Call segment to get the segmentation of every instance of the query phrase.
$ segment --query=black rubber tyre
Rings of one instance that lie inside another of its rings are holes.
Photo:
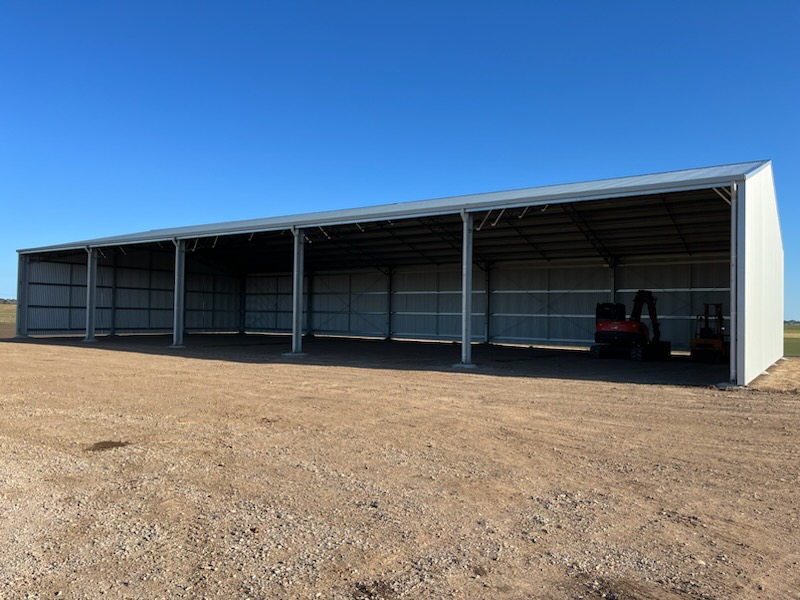
[[[656,356],[657,360],[669,360],[671,355],[671,342],[667,341],[660,341],[657,345],[655,356]]]

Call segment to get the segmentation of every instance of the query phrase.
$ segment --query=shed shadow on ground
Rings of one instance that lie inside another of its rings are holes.
[[[0,340],[0,343],[16,343],[87,347],[102,351],[128,352],[255,364],[302,364],[337,367],[475,373],[488,375],[626,383],[702,386],[714,385],[728,380],[728,365],[694,364],[686,355],[677,355],[665,362],[635,362],[624,358],[592,359],[587,349],[570,349],[488,345],[473,345],[473,361],[476,367],[468,369],[456,366],[460,360],[460,347],[458,343],[357,339],[318,337],[303,339],[303,356],[286,356],[290,346],[289,336],[281,335],[192,334],[185,337],[185,348],[170,348],[171,335],[145,335],[99,336],[95,343],[85,343],[77,337],[56,337]]]

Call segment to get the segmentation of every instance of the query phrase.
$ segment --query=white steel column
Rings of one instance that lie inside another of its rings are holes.
[[[28,312],[29,264],[29,256],[21,253],[18,258],[18,281],[17,294],[16,317],[16,338],[24,338],[28,337]]]
[[[185,240],[173,240],[175,247],[174,288],[173,332],[173,341],[172,348],[184,348],[185,314]]]
[[[113,336],[116,335],[116,316],[117,294],[117,257],[116,252],[112,255],[112,278],[110,296],[111,305],[110,308],[110,322],[109,335]]]
[[[463,210],[461,214],[462,220],[462,323],[461,348],[461,366],[473,366],[472,361],[471,343],[472,339],[472,291],[473,269],[473,215]]]
[[[292,232],[294,237],[293,244],[293,288],[292,345],[291,354],[302,354],[303,298],[304,256],[304,235],[302,230],[293,227]]]
[[[491,263],[487,263],[485,270],[485,303],[484,326],[484,343],[489,344],[491,340],[491,288],[492,282],[491,273],[492,267]]]
[[[744,324],[745,266],[744,199],[743,188],[736,183],[732,183],[730,188],[731,196],[731,262],[730,301],[731,305],[730,316],[730,382],[737,384],[743,384],[744,372],[744,353],[745,333]]]
[[[86,299],[86,328],[84,342],[95,342],[96,318],[97,277],[97,248],[87,248]]]

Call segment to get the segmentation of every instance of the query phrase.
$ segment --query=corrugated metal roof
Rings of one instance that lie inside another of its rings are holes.
[[[771,163],[763,160],[735,164],[557,185],[408,202],[312,213],[155,230],[20,250],[21,254],[70,250],[87,247],[102,247],[182,239],[189,239],[310,227],[328,226],[451,214],[463,211],[476,212],[485,210],[624,197],[660,192],[673,192],[727,185],[735,181],[743,181]]]

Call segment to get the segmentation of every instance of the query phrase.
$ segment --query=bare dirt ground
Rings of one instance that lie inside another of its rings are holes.
[[[103,339],[91,346],[75,340],[0,342],[0,598],[331,598],[335,599],[464,598],[800,598],[800,359],[785,360],[749,389],[722,391],[707,385],[726,378],[724,369],[679,361],[669,365],[636,365],[626,361],[593,361],[581,353],[477,349],[478,370],[452,370],[458,347],[315,340],[304,358],[284,358],[285,338],[190,337],[186,350],[167,350],[165,337]]]

